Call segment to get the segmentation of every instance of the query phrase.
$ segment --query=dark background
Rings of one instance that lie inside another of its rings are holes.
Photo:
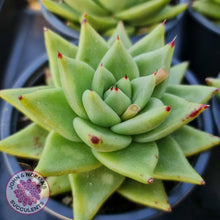
[[[0,55],[0,88],[10,88],[14,83],[15,79],[19,76],[26,67],[31,64],[33,60],[45,53],[43,34],[43,26],[49,27],[50,26],[44,19],[41,14],[35,1],[31,1],[28,3],[22,0],[6,0],[3,5],[0,12],[0,46],[1,50]],[[163,215],[155,219],[160,220],[220,220],[220,151],[219,147],[217,147],[212,150],[211,157],[207,168],[203,176],[206,182],[206,186],[195,187],[195,188],[191,194],[173,209],[172,213]],[[6,220],[10,219],[17,220],[29,219],[33,220],[38,219],[45,220],[52,219],[58,219],[42,211],[37,214],[29,216],[20,215],[12,210],[6,202],[5,193],[5,187],[10,175],[8,169],[4,163],[2,153],[0,153],[0,220]],[[0,6],[2,4],[0,0]]]

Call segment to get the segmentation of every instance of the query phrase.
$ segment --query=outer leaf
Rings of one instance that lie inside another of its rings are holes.
[[[45,176],[54,176],[61,175],[78,172],[83,172],[91,170],[96,168],[101,165],[92,154],[91,150],[88,146],[83,143],[78,143],[70,141],[64,138],[55,132],[51,132],[47,139],[44,149],[39,162],[35,170]]]
[[[91,91],[87,90],[83,93],[82,101],[83,99],[83,104],[90,120],[91,121],[95,124],[104,127],[108,127],[118,123],[120,123],[121,119],[120,118],[115,111],[110,108],[101,98],[95,91]]]
[[[46,29],[45,28],[44,35],[46,48],[49,60],[49,64],[51,73],[53,77],[52,77],[54,85],[58,87],[61,87],[61,83],[60,79],[58,66],[57,59],[57,51],[69,57],[74,58],[75,58],[77,51],[77,47],[73,44],[69,42],[60,36],[50,30]]]
[[[126,0],[119,0],[121,1],[115,0],[110,0],[112,1],[106,0],[98,0],[98,2],[100,2],[102,6],[108,10],[109,11],[114,13],[118,11],[122,11],[120,10],[125,7],[126,3]]]
[[[162,99],[162,102],[166,105],[171,105],[172,107],[171,113],[169,115],[165,121],[159,126],[153,130],[145,134],[137,135],[134,139],[135,141],[140,142],[149,142],[157,140],[166,136],[183,126],[191,121],[195,118],[208,107],[207,105],[203,104],[198,104],[190,102],[187,101],[179,97],[169,94],[165,94]]]
[[[34,159],[39,159],[45,143],[48,132],[39,126],[34,123],[25,128],[10,136],[0,141],[0,150],[13,155],[20,157],[22,157]]]
[[[153,184],[145,184],[138,182],[135,181],[131,179],[126,179],[124,183],[120,187],[117,191],[123,196],[132,201],[147,206],[154,208],[159,209],[170,212],[171,208],[168,202],[168,198],[165,191],[162,181],[158,180],[155,180]]]
[[[99,63],[102,58],[107,51],[108,50],[108,46],[105,40],[92,28],[86,20],[84,20],[82,24],[81,29],[78,50],[77,54],[76,59],[79,60],[83,61],[90,65],[92,68],[97,69]],[[91,0],[89,1],[92,2]]]
[[[171,70],[170,69],[171,62],[174,48],[169,44],[167,44],[167,45],[154,51],[142,54],[134,58],[135,62],[136,62],[139,69],[140,75],[143,76],[149,75],[153,73],[158,70],[158,69],[163,68],[167,71]]]
[[[108,13],[108,11],[101,7],[93,1],[89,0],[73,0],[75,1],[69,0],[64,0],[64,2],[65,2],[69,5],[74,9],[79,12],[84,13],[84,12],[96,15],[101,15],[99,16],[107,15]]]
[[[170,85],[174,85],[179,84],[181,83],[187,69],[189,65],[189,62],[183,62],[181,63],[171,67],[170,72],[169,80],[168,84]]]
[[[131,56],[127,51],[123,45],[123,44],[119,38],[115,41],[114,45],[108,50],[108,51],[103,58],[101,62],[114,76],[116,80],[119,80],[127,75],[129,78],[131,80],[138,77],[139,76],[139,72],[136,64]]]
[[[207,150],[212,147],[220,144],[220,138],[216,136],[214,136],[205,132],[192,127],[187,125],[185,125],[185,126],[172,133],[172,136],[179,145],[186,156],[190,156],[201,152],[205,150]]]
[[[96,213],[100,207],[111,194],[123,183],[124,177],[102,166],[99,168],[92,171],[78,174],[70,174],[69,177],[71,184],[74,199],[73,203],[74,215],[74,219],[80,220],[91,219]]]
[[[93,153],[97,159],[103,163],[107,167],[120,174],[136,180],[137,181],[147,184],[148,183],[152,183],[153,179],[152,178],[153,172],[157,163],[158,157],[158,152],[157,145],[153,142],[151,143],[142,144],[138,143],[133,143],[126,148],[118,151],[112,152],[98,152],[93,149]]]
[[[48,130],[53,130],[61,135],[66,138],[73,141],[80,141],[80,140],[74,130],[72,125],[72,121],[76,116],[68,104],[63,92],[61,88],[54,89],[48,89],[34,92],[26,95],[22,95],[20,102],[26,109],[26,115],[36,123],[40,125]]]
[[[62,58],[58,59],[59,68],[60,72],[60,76],[64,93],[69,104],[77,115],[84,118],[88,118],[82,102],[82,96],[83,92],[87,89],[90,89],[91,87],[92,80],[95,72],[89,65],[83,62],[72,59],[65,56],[62,56]]]
[[[141,54],[155,50],[164,46],[165,42],[164,36],[165,32],[165,26],[164,24],[160,24],[148,34],[144,36],[141,40],[138,41],[133,45],[128,50],[133,57],[137,56]]]
[[[204,185],[204,181],[198,173],[194,170],[185,157],[184,154],[178,144],[174,140],[174,139],[169,136],[166,137],[158,141],[157,142],[158,147],[159,151],[159,159],[156,167],[154,173],[154,177],[158,179],[169,180],[181,181],[196,184]]]
[[[125,29],[125,27],[122,21],[119,21],[117,25],[117,27],[113,34],[111,34],[111,36],[108,41],[108,45],[111,46],[112,46],[117,39],[117,37],[119,37],[123,44],[126,49],[127,47],[127,49],[131,47],[132,45],[132,44],[128,35]]]
[[[144,133],[148,131],[150,131],[159,126],[168,116],[170,112],[170,107],[166,106],[162,106],[162,107],[155,108],[145,112],[133,118],[120,123],[115,125],[111,127],[112,131],[119,134],[130,135],[135,135]]]
[[[131,21],[140,20],[149,17],[160,10],[161,9],[170,1],[168,0],[155,0],[153,1],[148,1],[143,3],[136,6],[134,6],[126,10],[120,12],[116,14],[116,17],[123,20]]]
[[[218,90],[217,88],[204,86],[200,85],[169,85],[166,90],[166,92],[183,98],[191,102],[199,103],[203,103],[203,104],[207,103]]]
[[[71,191],[71,187],[70,182],[68,176],[69,175],[64,175],[62,176],[52,176],[47,178],[47,181],[49,185],[50,189],[50,196],[54,196],[64,193],[69,192]],[[40,195],[44,196],[43,194]],[[43,190],[42,192],[44,192]]]
[[[124,148],[128,146],[131,142],[131,137],[129,136],[120,135],[113,133],[110,129],[104,128],[99,127],[92,124],[88,121],[79,118],[75,118],[73,122],[74,128],[75,128],[77,133],[82,140],[84,142],[89,146],[94,149],[98,151],[106,152],[119,150]]]

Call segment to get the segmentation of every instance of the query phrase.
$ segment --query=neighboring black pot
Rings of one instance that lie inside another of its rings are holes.
[[[214,119],[215,124],[217,129],[218,134],[216,135],[220,135],[220,101],[217,96],[214,96],[212,99],[212,103],[211,101],[212,107],[212,111]],[[217,78],[219,78],[220,80],[220,73],[219,73]]]
[[[181,49],[180,54],[180,60],[190,60],[190,67],[197,76],[203,84],[205,77],[212,76],[216,77],[220,69],[220,28],[213,23],[202,15],[194,11],[190,5],[187,10],[186,16],[183,27],[183,37]]]
[[[22,74],[15,84],[13,88],[17,88],[31,86],[35,85],[42,79],[44,67],[48,65],[47,55],[45,54],[36,61]],[[104,215],[98,215],[93,219],[98,220],[139,220],[150,219],[158,216],[164,213],[164,212],[149,208],[144,208],[139,210],[126,212],[127,213]],[[5,138],[17,131],[18,120],[18,116],[19,112],[13,107],[9,104],[5,103],[2,110],[1,119],[2,117],[1,126],[1,139]],[[186,183],[177,183],[168,193],[170,203],[172,207],[176,205],[191,192],[195,185],[190,184]],[[51,214],[59,218],[64,219],[72,218],[72,209],[61,204],[57,202],[52,199],[50,199],[45,210]],[[206,131],[206,132],[213,133],[213,125],[210,110],[208,109],[198,118],[197,123],[199,128]],[[194,167],[199,174],[203,173],[207,165],[211,152],[207,151],[195,157],[192,163]],[[8,155],[5,152],[4,157],[5,161],[11,174],[11,175],[21,170],[16,157]],[[186,75],[186,79],[188,83],[193,84],[198,84],[198,82],[191,72],[189,70]],[[173,60],[173,64],[180,63],[176,60]]]
[[[41,6],[41,10],[43,15],[48,22],[60,33],[66,37],[70,39],[79,39],[79,33],[78,31],[68,27],[60,18],[45,8],[45,6],[43,5],[41,0],[39,0]],[[181,41],[182,31],[182,26],[184,15],[184,13],[181,13],[175,18],[166,22],[166,42],[170,42],[175,36],[179,36],[178,37],[176,41],[175,55],[177,55],[179,50],[179,45]],[[145,35],[141,35],[139,36],[135,36],[131,37],[131,39],[133,43],[144,36]],[[188,1],[186,0],[178,0],[180,4],[181,3],[185,3]]]

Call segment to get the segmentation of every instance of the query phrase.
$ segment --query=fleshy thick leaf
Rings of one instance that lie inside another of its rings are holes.
[[[185,157],[180,147],[174,139],[169,136],[166,137],[158,141],[157,142],[158,147],[159,151],[159,159],[156,167],[154,172],[154,176],[156,179],[171,180],[186,182],[192,183],[195,184],[204,185],[204,181],[198,173],[194,170]]]
[[[129,136],[119,135],[114,133],[109,129],[96,126],[88,121],[80,118],[75,118],[73,122],[74,128],[75,128],[77,133],[82,140],[84,142],[89,146],[94,149],[98,151],[105,152],[109,152],[119,150],[124,148],[128,146],[131,142],[131,137]]]
[[[146,53],[136,56],[134,59],[137,64],[138,68],[139,68],[140,76],[144,76],[152,74],[161,68],[163,68],[167,71],[171,70],[170,69],[171,62],[174,49],[175,48],[171,45],[169,44],[165,45],[165,46],[151,52]]]
[[[204,104],[198,104],[186,101],[185,99],[169,94],[165,94],[162,99],[162,102],[166,105],[171,105],[171,111],[169,115],[163,123],[159,126],[153,130],[148,132],[145,134],[137,135],[134,139],[135,141],[140,142],[148,142],[157,140],[166,136],[183,126],[191,121],[195,118],[207,108],[208,106]]]
[[[83,94],[83,96],[82,98],[84,107],[90,120],[91,121],[95,124],[104,127],[109,127],[115,124],[120,123],[121,119],[120,118],[115,111],[112,110],[101,98],[95,91],[90,90],[86,90]]]
[[[77,174],[70,174],[69,177],[71,184],[74,199],[73,203],[74,215],[74,219],[80,220],[91,219],[97,212],[101,206],[110,195],[121,185],[124,180],[124,177],[102,166],[103,167],[88,172]]]
[[[63,175],[61,176],[52,176],[47,178],[47,181],[49,185],[50,189],[50,196],[54,196],[68,192],[72,191],[71,190],[71,187],[70,182],[68,176],[69,175]],[[44,195],[42,194],[41,194],[42,196]],[[42,192],[44,192],[43,190]]]
[[[101,166],[100,162],[96,160],[91,151],[89,147],[83,143],[79,143],[70,141],[64,138],[55,132],[51,132],[47,139],[44,149],[39,162],[35,170],[45,176],[56,176],[61,175],[78,172],[83,172],[91,170]]]
[[[118,38],[113,45],[108,51],[103,58],[101,62],[103,65],[105,67],[113,74],[116,80],[120,80],[122,78],[126,76],[131,80],[138,77],[139,75],[138,67],[134,61],[131,56],[123,45],[122,41]]]
[[[107,167],[120,174],[136,180],[145,184],[153,182],[152,176],[158,159],[158,151],[157,146],[154,142],[150,143],[136,143],[134,142],[126,148],[118,151],[112,152],[98,152],[93,149],[93,153],[97,159],[103,163]]]
[[[77,47],[52,31],[48,29],[45,29],[44,34],[46,48],[49,60],[50,71],[51,71],[53,82],[55,86],[60,87],[61,87],[61,83],[60,78],[58,65],[57,60],[57,53],[58,51],[63,54],[71,58],[75,58],[77,51]]]
[[[153,184],[145,184],[138,182],[135,181],[131,179],[126,179],[124,182],[117,191],[123,196],[128,199],[134,202],[139,203],[143,205],[169,212],[171,211],[171,208],[168,202],[168,198],[163,185],[162,181],[158,180],[154,180]]]
[[[116,30],[115,29],[114,34],[112,34],[108,41],[108,45],[111,46],[112,46],[117,39],[117,37],[119,37],[123,44],[126,49],[127,47],[127,49],[131,47],[132,45],[132,44],[128,35],[125,29],[125,27],[122,21],[118,22]]]
[[[212,135],[200,130],[187,125],[185,125],[185,126],[172,133],[172,135],[171,135],[179,145],[186,156],[189,156],[202,152],[202,151],[210,149],[212,147],[220,144],[220,138]]]
[[[20,100],[21,104],[25,107],[25,111],[26,115],[36,123],[48,130],[53,130],[61,135],[66,138],[73,141],[80,141],[80,140],[74,130],[72,124],[72,120],[77,116],[72,110],[67,102],[67,101],[61,88],[56,88],[54,89],[49,89],[38,91],[28,94],[20,96]]]
[[[118,134],[131,135],[135,135],[144,133],[148,131],[150,131],[159,126],[168,116],[170,112],[170,107],[168,106],[164,106],[156,108],[145,112],[133,118],[120,123],[113,126],[111,128],[112,131]]]
[[[90,89],[91,87],[92,80],[95,72],[89,65],[83,62],[63,56],[62,57],[58,59],[58,63],[60,72],[60,76],[63,90],[67,100],[69,104],[72,108],[75,113],[79,116],[87,119],[88,117],[84,108],[82,101],[82,96],[83,92],[87,89]]]
[[[160,24],[148,34],[144,36],[141,40],[138,41],[128,49],[129,53],[134,57],[139,55],[145,53],[155,50],[164,46],[165,42],[164,36],[165,30],[165,26],[164,24]]]
[[[86,20],[84,20],[81,27],[80,37],[77,55],[75,59],[83,61],[85,62],[92,67],[92,68],[97,69],[98,65],[100,62],[102,58],[107,51],[108,50],[108,46],[105,40],[92,28]]]
[[[219,89],[213,88],[215,87],[210,87],[199,85],[169,85],[166,90],[166,92],[183,98],[191,102],[199,103],[203,103],[203,104],[207,103],[218,90]]]
[[[0,141],[0,150],[12,155],[18,156],[19,157],[23,157],[33,159],[39,159],[44,147],[44,146],[48,133],[49,132],[37,125],[38,124],[33,123],[25,128],[10,136]]]
[[[189,63],[187,62],[182,62],[182,63],[172,66],[170,70],[169,82],[167,83],[170,85],[176,85],[181,83],[184,76],[189,65]]]

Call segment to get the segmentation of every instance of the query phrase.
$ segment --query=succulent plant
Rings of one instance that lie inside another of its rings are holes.
[[[170,67],[175,44],[174,40],[164,46],[165,23],[160,24],[149,34],[136,43],[132,45],[121,22],[114,35],[107,42],[84,20],[82,24],[78,48],[50,30],[45,29],[45,39],[53,85],[38,86],[25,88],[2,90],[0,94],[3,99],[10,103],[34,122],[30,125],[0,142],[0,150],[19,157],[31,158],[39,160],[35,170],[47,177],[53,196],[72,189],[73,197],[74,220],[91,219],[110,195],[116,191],[130,200],[147,206],[166,211],[172,211],[163,185],[163,180],[179,181],[202,185],[205,183],[201,176],[191,166],[186,157],[208,149],[220,143],[220,138],[212,135],[186,124],[194,119],[208,107],[205,103],[217,92],[216,88],[199,85],[180,85],[188,63],[183,63]]]
[[[218,26],[220,26],[220,0],[197,0],[193,2],[192,7],[194,10],[200,13],[210,19]]]
[[[88,0],[57,0],[42,0],[43,5],[50,11],[55,14],[68,21],[66,24],[74,29],[79,30],[82,19],[86,18],[89,23],[100,33],[107,36],[111,35],[114,31],[118,21],[123,21],[126,25],[127,32],[131,35],[141,34],[149,31],[150,27],[154,26],[162,21],[166,19],[171,19],[175,17],[187,9],[187,3],[182,4],[174,3],[174,1],[166,0],[137,0],[139,1],[129,0],[130,1],[123,0],[119,1],[115,0],[108,1],[104,0],[94,0],[96,1]]]
[[[220,98],[220,78],[208,77],[206,79],[206,83],[210,86],[211,86],[215,87],[219,90],[216,94],[219,100]]]

